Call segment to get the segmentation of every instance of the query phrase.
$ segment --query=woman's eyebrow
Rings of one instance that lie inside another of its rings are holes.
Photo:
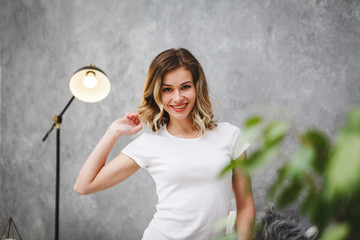
[[[191,85],[192,81],[189,81],[185,82],[179,85],[183,85],[188,84],[190,83]],[[162,83],[161,86],[173,86],[169,84],[166,84]]]
[[[188,84],[193,82],[192,81],[188,81],[181,84],[182,85]]]

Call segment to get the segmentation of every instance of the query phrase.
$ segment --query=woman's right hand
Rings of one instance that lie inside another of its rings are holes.
[[[131,135],[135,134],[140,131],[143,127],[140,121],[139,117],[137,113],[127,113],[123,118],[115,120],[110,126],[108,130],[108,131],[116,133],[120,136],[121,135]]]

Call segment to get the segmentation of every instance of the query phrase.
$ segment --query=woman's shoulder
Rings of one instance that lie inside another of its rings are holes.
[[[233,136],[235,136],[239,134],[240,130],[238,127],[228,122],[218,122],[217,125],[218,126],[214,129],[209,131],[208,135],[215,135],[219,137],[233,138]]]
[[[141,134],[136,138],[137,141],[142,142],[147,142],[147,143],[151,142],[155,142],[162,141],[166,136],[166,130],[164,126],[162,126],[159,130],[154,132],[150,129],[149,128],[145,128]]]
[[[217,128],[221,131],[239,131],[239,127],[236,126],[228,122],[218,122],[217,124]]]
[[[144,152],[146,149],[150,149],[160,141],[159,137],[156,133],[148,132],[142,132],[142,133],[136,136],[133,136],[133,138],[127,145],[125,149],[125,150],[129,149],[133,149],[137,151],[139,151],[139,149],[142,149]]]
[[[219,131],[220,131],[222,136],[225,136],[228,141],[231,145],[231,148],[233,152],[232,159],[236,159],[243,151],[245,151],[249,144],[246,139],[239,127],[227,122],[222,122],[218,124]]]

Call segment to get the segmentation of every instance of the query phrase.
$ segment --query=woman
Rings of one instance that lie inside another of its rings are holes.
[[[146,169],[152,176],[156,184],[158,198],[157,211],[143,235],[143,240],[170,240],[174,239],[201,240],[215,239],[224,233],[214,232],[214,224],[228,215],[230,206],[231,190],[232,186],[236,201],[237,213],[236,227],[238,231],[238,239],[250,240],[253,233],[251,229],[255,213],[250,181],[249,176],[240,169],[235,169],[232,174],[219,178],[220,171],[232,160],[239,158],[247,159],[245,150],[248,146],[238,128],[228,123],[218,123],[214,122],[205,76],[200,64],[188,50],[180,48],[167,50],[159,54],[153,61],[150,66],[144,88],[142,104],[138,108],[137,113],[127,113],[124,117],[113,122],[108,129],[85,163],[76,182],[74,189],[78,194],[89,194],[109,188],[123,181],[134,173],[140,168]],[[144,133],[124,148],[120,154],[109,162],[105,163],[110,152],[118,138],[123,135],[133,135],[140,131],[147,123],[154,133]]]

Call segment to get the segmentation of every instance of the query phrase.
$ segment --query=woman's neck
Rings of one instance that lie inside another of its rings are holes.
[[[170,121],[167,125],[167,131],[172,135],[177,137],[186,138],[194,138],[198,137],[199,133],[198,131],[193,128],[192,120],[190,119],[184,119],[180,120],[176,119],[170,119]]]

